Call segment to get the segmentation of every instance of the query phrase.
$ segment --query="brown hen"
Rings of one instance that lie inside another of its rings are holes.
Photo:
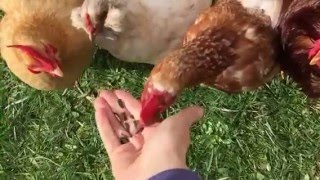
[[[218,0],[216,4],[201,14],[186,35],[183,47],[176,50],[167,55],[152,71],[146,83],[141,97],[142,105],[141,120],[144,125],[149,125],[153,123],[159,114],[171,105],[184,88],[195,86],[201,83],[211,86],[228,93],[238,93],[244,91],[253,90],[263,85],[268,81],[279,71],[279,67],[275,60],[277,53],[278,46],[276,34],[271,25],[270,17],[263,14],[263,11],[255,9],[248,9],[242,6],[238,1],[230,0]]]
[[[281,59],[281,64],[283,69],[301,86],[304,93],[311,98],[320,98],[320,0],[294,0],[283,17],[280,22],[279,29],[281,33],[281,37],[284,51],[283,56]]]
[[[93,46],[85,32],[75,29],[72,25],[70,17],[72,9],[82,4],[83,0],[0,0],[0,7],[6,14],[2,20],[0,26],[0,42],[1,54],[9,68],[18,78],[32,87],[42,90],[48,90],[64,88],[73,86],[76,81],[90,63],[93,52]]]

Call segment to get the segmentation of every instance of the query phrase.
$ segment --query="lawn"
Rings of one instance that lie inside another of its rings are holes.
[[[261,90],[237,95],[229,95],[208,87],[199,87],[185,91],[178,103],[168,110],[167,115],[172,114],[189,105],[196,104],[204,106],[206,110],[205,116],[201,122],[194,126],[192,133],[192,142],[188,157],[188,163],[191,168],[199,172],[204,179],[316,179],[320,177],[320,158],[319,154],[320,126],[319,110],[309,105],[306,98],[290,79],[277,78]],[[20,82],[7,68],[4,62],[0,62],[0,179],[111,179],[110,166],[105,152],[95,126],[92,106],[85,98],[81,97],[76,89],[69,89],[64,91],[46,92],[37,91]],[[150,71],[151,66],[119,62],[103,51],[98,51],[91,66],[85,73],[80,82],[85,91],[96,89],[124,89],[128,90],[138,97],[142,89],[145,78]]]
[[[208,87],[199,87],[188,90],[182,95],[178,103],[168,111],[168,115],[174,113],[180,109],[192,104],[199,104],[205,107],[206,111],[205,118],[193,128],[192,135],[193,140],[188,157],[188,163],[192,169],[196,170],[206,179],[312,179],[319,175],[319,165],[317,167],[320,132],[319,111],[309,106],[306,97],[302,95],[290,80],[278,78],[264,88],[258,91],[231,96]],[[74,89],[52,92],[43,92],[35,90],[22,83],[12,74],[8,70],[4,62],[0,62],[1,77],[0,84],[1,119],[0,124],[0,179],[65,179],[111,179],[110,169],[107,158],[95,126],[92,106],[86,99],[79,97],[78,91]],[[150,70],[151,66],[125,63],[115,60],[105,52],[99,50],[91,67],[86,71],[81,80],[81,85],[86,92],[92,89],[114,89],[119,88],[128,90],[138,97],[144,81]]]

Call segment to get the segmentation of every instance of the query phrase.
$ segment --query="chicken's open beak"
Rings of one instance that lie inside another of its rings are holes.
[[[316,65],[317,63],[320,59],[320,50],[311,60],[309,64],[312,65]]]

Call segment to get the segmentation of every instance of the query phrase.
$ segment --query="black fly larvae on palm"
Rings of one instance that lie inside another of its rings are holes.
[[[125,144],[129,142],[129,139],[125,137],[121,137],[120,139],[120,143],[123,144]]]
[[[118,99],[118,104],[123,110],[125,107],[125,103],[120,99]]]

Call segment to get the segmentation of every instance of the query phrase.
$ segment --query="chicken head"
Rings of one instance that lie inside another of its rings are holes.
[[[53,77],[63,77],[63,73],[60,67],[60,58],[58,57],[58,53],[57,48],[52,45],[48,43],[41,43],[43,47],[42,50],[37,50],[37,48],[30,45],[10,45],[6,47],[10,48],[14,48],[28,56],[32,60],[28,61],[24,61],[29,71],[35,74],[41,73],[42,72],[50,74]]]
[[[90,40],[92,40],[97,34],[98,33],[102,32],[104,26],[104,22],[107,16],[108,10],[108,0],[85,0],[82,5],[81,7],[78,7],[72,10],[71,17],[72,22],[73,26],[79,29],[84,29],[89,36]]]
[[[317,65],[320,69],[320,40],[318,40],[314,42],[313,48],[311,48],[308,54],[308,59],[309,57],[310,63],[308,64],[313,65]]]
[[[171,92],[165,89],[160,86],[159,87],[155,86],[150,82],[152,81],[148,81],[145,85],[144,89],[142,93],[141,100],[142,106],[142,110],[140,114],[140,118],[142,125],[147,126],[154,124],[159,118],[160,113],[164,111],[173,104],[176,98],[176,93],[172,91]]]
[[[23,0],[10,1],[10,8],[4,9],[6,13],[0,23],[0,53],[8,68],[16,77],[29,86],[36,89],[49,91],[73,87],[75,83],[83,73],[85,69],[89,66],[92,58],[94,48],[84,31],[74,28],[71,23],[70,17],[72,9],[82,5],[83,0],[67,0],[51,1],[33,0],[35,1]]]

